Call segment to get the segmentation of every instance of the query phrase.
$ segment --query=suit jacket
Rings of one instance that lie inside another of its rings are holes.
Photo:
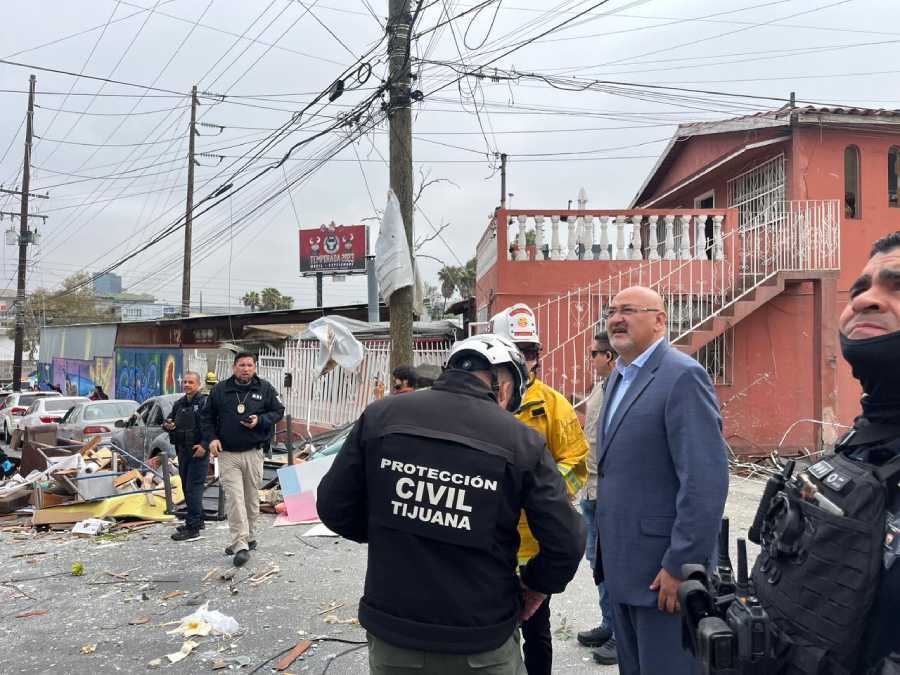
[[[595,579],[604,581],[613,602],[639,606],[656,606],[658,594],[648,588],[662,567],[678,578],[685,563],[708,564],[714,551],[728,488],[728,466],[719,405],[711,382],[704,368],[695,360],[661,341],[634,379],[605,430],[606,408],[622,378],[617,370],[611,375],[598,425],[598,477],[596,511],[598,541]]]

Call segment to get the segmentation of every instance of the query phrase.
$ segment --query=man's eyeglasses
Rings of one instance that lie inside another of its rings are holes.
[[[597,350],[591,349],[590,354],[592,358],[596,358],[599,354],[610,355],[611,355],[611,351],[609,350]]]
[[[653,307],[639,307],[628,305],[619,307],[617,306],[609,306],[604,310],[603,315],[606,319],[611,319],[616,313],[626,316],[632,316],[638,313],[649,312],[662,312],[662,309]]]

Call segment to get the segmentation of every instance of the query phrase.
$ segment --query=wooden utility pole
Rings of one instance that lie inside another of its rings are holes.
[[[34,104],[36,77],[32,74],[29,79],[29,89],[23,169],[21,200],[17,293],[16,304],[13,371],[12,376],[12,383],[13,391],[20,391],[21,387],[24,334],[25,302],[27,247],[30,240],[30,234],[28,228],[28,217],[30,181],[30,170],[33,128]]]
[[[507,156],[505,153],[501,153],[500,156],[501,162],[501,166],[500,170],[501,174],[501,184],[500,209],[506,209],[506,190],[507,182],[506,178]]]
[[[410,88],[410,35],[412,19],[409,0],[389,0],[388,39],[390,98],[390,143],[389,148],[390,170],[390,185],[398,200],[411,255],[413,250],[413,199],[412,132]],[[413,285],[396,290],[389,298],[391,347],[390,368],[413,364]]]
[[[195,84],[192,89],[191,113],[189,131],[188,162],[187,189],[185,224],[181,313],[181,317],[190,317],[191,268],[192,221],[194,182],[196,119],[196,114],[198,102],[197,95],[197,87]]]

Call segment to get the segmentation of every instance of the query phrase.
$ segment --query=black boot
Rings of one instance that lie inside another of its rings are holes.
[[[600,647],[612,637],[612,630],[607,627],[599,626],[590,630],[577,633],[577,641],[584,646],[592,648]]]

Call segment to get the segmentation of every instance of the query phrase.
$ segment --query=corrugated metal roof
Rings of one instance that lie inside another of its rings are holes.
[[[48,326],[41,329],[39,362],[48,363],[55,357],[61,357],[70,359],[91,360],[95,357],[113,357],[117,328],[115,324],[96,325]]]

